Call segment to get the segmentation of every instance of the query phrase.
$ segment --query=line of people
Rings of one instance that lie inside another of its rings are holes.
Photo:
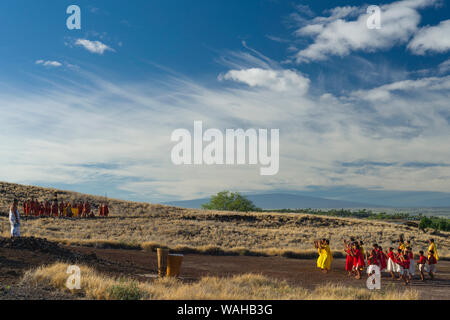
[[[47,200],[41,202],[34,199],[30,200],[26,200],[23,204],[23,212],[26,217],[72,217],[91,218],[95,217],[95,212],[88,201],[75,201],[71,202],[59,201],[55,199],[51,202]],[[108,217],[109,213],[109,208],[107,202],[103,202],[98,209],[98,217]]]
[[[56,198],[51,205],[48,201],[41,202],[33,200],[28,200],[23,203],[23,209],[25,216],[30,217],[80,217],[91,218],[95,217],[95,213],[91,209],[89,202],[75,202],[71,203],[62,201],[59,204]],[[11,237],[20,237],[20,232],[21,220],[19,210],[19,204],[17,199],[14,199],[9,211],[9,220],[11,228]],[[108,217],[109,213],[109,208],[106,201],[99,206],[99,217]]]
[[[383,248],[377,244],[373,244],[372,249],[366,253],[363,241],[357,241],[352,237],[350,241],[344,240],[344,249],[347,254],[346,264],[345,268],[349,276],[355,275],[355,279],[361,279],[361,274],[366,266],[367,261],[367,273],[369,276],[375,273],[385,271],[391,274],[392,279],[396,278],[400,281],[403,280],[407,286],[416,272],[416,264],[420,273],[421,280],[425,282],[425,277],[424,272],[428,272],[432,280],[434,279],[434,273],[436,273],[436,264],[439,259],[436,245],[433,238],[429,240],[429,247],[425,256],[424,251],[419,251],[418,261],[416,262],[411,243],[410,241],[404,241],[403,237],[400,237],[399,244],[397,249],[390,247],[386,253]]]
[[[436,265],[439,260],[437,249],[434,239],[429,239],[429,246],[427,252],[419,251],[418,260],[416,262],[411,243],[410,241],[404,241],[403,237],[400,237],[397,250],[391,246],[386,253],[383,248],[377,244],[373,244],[372,249],[365,251],[363,241],[358,241],[353,238],[349,240],[344,240],[344,250],[347,255],[346,260],[345,268],[349,276],[355,276],[356,279],[361,279],[363,272],[367,265],[367,271],[368,277],[376,273],[385,271],[391,274],[392,279],[404,280],[406,286],[410,282],[415,275],[417,266],[420,273],[421,280],[425,282],[425,277],[424,273],[428,273],[433,281],[436,270]],[[329,273],[333,259],[333,255],[330,248],[330,239],[314,240],[314,245],[319,255],[317,262],[317,267],[324,273]]]

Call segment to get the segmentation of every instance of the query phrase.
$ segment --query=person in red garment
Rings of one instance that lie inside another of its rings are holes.
[[[388,253],[387,271],[391,274],[392,279],[395,279],[395,274],[393,273],[397,272],[396,256],[393,247],[390,247]]]
[[[46,217],[50,216],[51,209],[52,209],[50,204],[47,199],[46,201],[45,199],[44,204],[44,214]]]
[[[109,213],[109,208],[107,203],[105,201],[103,208],[103,215],[104,217],[108,217]]]
[[[51,207],[51,214],[53,217],[57,217],[58,215],[58,203],[56,199],[53,202],[53,203]]]
[[[36,203],[33,197],[30,202],[30,211],[32,216],[36,216]]]
[[[405,285],[408,285],[410,281],[409,268],[410,270],[410,261],[409,256],[406,252],[406,254],[403,254],[402,258],[403,258],[402,262],[403,272],[403,278],[405,282]]]
[[[27,216],[31,216],[32,214],[32,202],[31,200],[27,200]]]
[[[400,281],[403,279],[404,269],[404,263],[403,251],[400,249],[398,249],[396,255],[396,266],[398,275],[398,279],[396,279]]]
[[[380,270],[381,262],[379,255],[379,252],[375,248],[370,251],[367,261],[368,264],[367,273],[369,277],[374,274],[380,274]],[[375,280],[373,280],[373,284],[375,284]]]
[[[36,214],[37,216],[41,216],[42,212],[42,208],[40,207],[42,207],[41,202],[40,203],[37,199],[36,202]]]
[[[359,244],[355,242],[353,245],[352,255],[353,257],[353,263],[354,269],[356,273],[356,279],[361,279],[361,270],[362,272],[365,266],[364,258],[362,252],[361,252]]]
[[[82,218],[80,217],[84,217],[83,214],[84,206],[82,201],[79,201],[77,205],[79,217]]]
[[[104,202],[104,203],[100,205],[99,210],[99,216],[102,217],[108,217],[109,211],[109,210],[108,206],[106,202]]]
[[[88,201],[85,201],[83,207],[83,216],[86,217],[91,217],[91,209],[90,205]]]
[[[434,280],[434,273],[436,273],[436,269],[437,259],[436,259],[434,250],[431,250],[427,253],[429,253],[428,260],[427,258],[428,263],[426,266],[426,272],[428,272],[431,278],[431,280]]]
[[[47,209],[46,202],[47,201],[42,201],[41,203],[42,207],[42,211],[40,215],[42,216],[46,216]]]
[[[347,240],[344,240],[344,251],[345,251],[347,255],[346,260],[345,270],[348,272],[348,276],[352,276],[354,272],[353,260],[352,251],[352,245],[355,239],[351,238],[349,243]]]
[[[424,273],[425,267],[428,261],[426,256],[424,255],[424,251],[419,251],[419,261],[417,262],[420,274],[421,281],[424,282],[425,280]]]
[[[41,201],[40,203],[37,199],[36,202],[36,214],[37,216],[41,216],[42,212],[42,206]]]
[[[59,217],[64,217],[65,215],[65,205],[64,201],[61,201],[59,204]]]

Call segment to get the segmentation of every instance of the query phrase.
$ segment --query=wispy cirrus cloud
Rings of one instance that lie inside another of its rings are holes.
[[[362,99],[368,100],[376,102],[383,103],[391,98],[394,92],[405,92],[417,90],[421,90],[426,89],[430,91],[441,91],[450,90],[450,76],[444,77],[427,77],[421,78],[414,80],[404,80],[380,86],[372,89],[366,90],[358,90],[351,93],[358,96]]]
[[[450,71],[450,59],[448,59],[443,62],[439,64],[438,69],[439,73],[446,73]]]

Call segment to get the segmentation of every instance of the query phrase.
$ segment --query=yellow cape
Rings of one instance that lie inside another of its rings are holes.
[[[439,259],[439,258],[436,245],[437,244],[433,243],[431,244],[430,245],[428,251],[429,253],[432,249],[434,253],[434,256],[437,262]]]

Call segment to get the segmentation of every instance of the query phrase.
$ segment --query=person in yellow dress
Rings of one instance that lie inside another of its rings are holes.
[[[324,250],[322,248],[322,241],[324,240],[318,240],[314,242],[315,247],[318,251],[319,256],[317,260],[317,267],[321,269],[322,263],[323,265]]]
[[[77,202],[74,201],[71,206],[72,216],[73,217],[77,217],[79,216],[79,212]]]
[[[434,241],[434,239],[430,239],[429,241],[430,245],[428,251],[428,253],[429,255],[432,250],[433,252],[433,256],[435,257],[436,261],[436,263],[439,259],[439,258],[436,245]]]
[[[327,243],[325,247],[326,253],[325,265],[327,270],[330,270],[331,268],[331,264],[333,260],[333,257],[330,246],[330,242],[327,238],[326,243]]]
[[[398,249],[401,250],[403,251],[401,252],[405,252],[406,251],[406,247],[404,243],[404,241],[402,237],[400,237],[399,241],[399,245]]]
[[[332,260],[333,259],[331,250],[329,244],[329,240],[325,239],[324,239],[317,241],[315,244],[316,248],[318,249],[319,257],[317,261],[317,267],[321,269],[322,272],[327,273],[328,273],[331,268],[331,264]]]

